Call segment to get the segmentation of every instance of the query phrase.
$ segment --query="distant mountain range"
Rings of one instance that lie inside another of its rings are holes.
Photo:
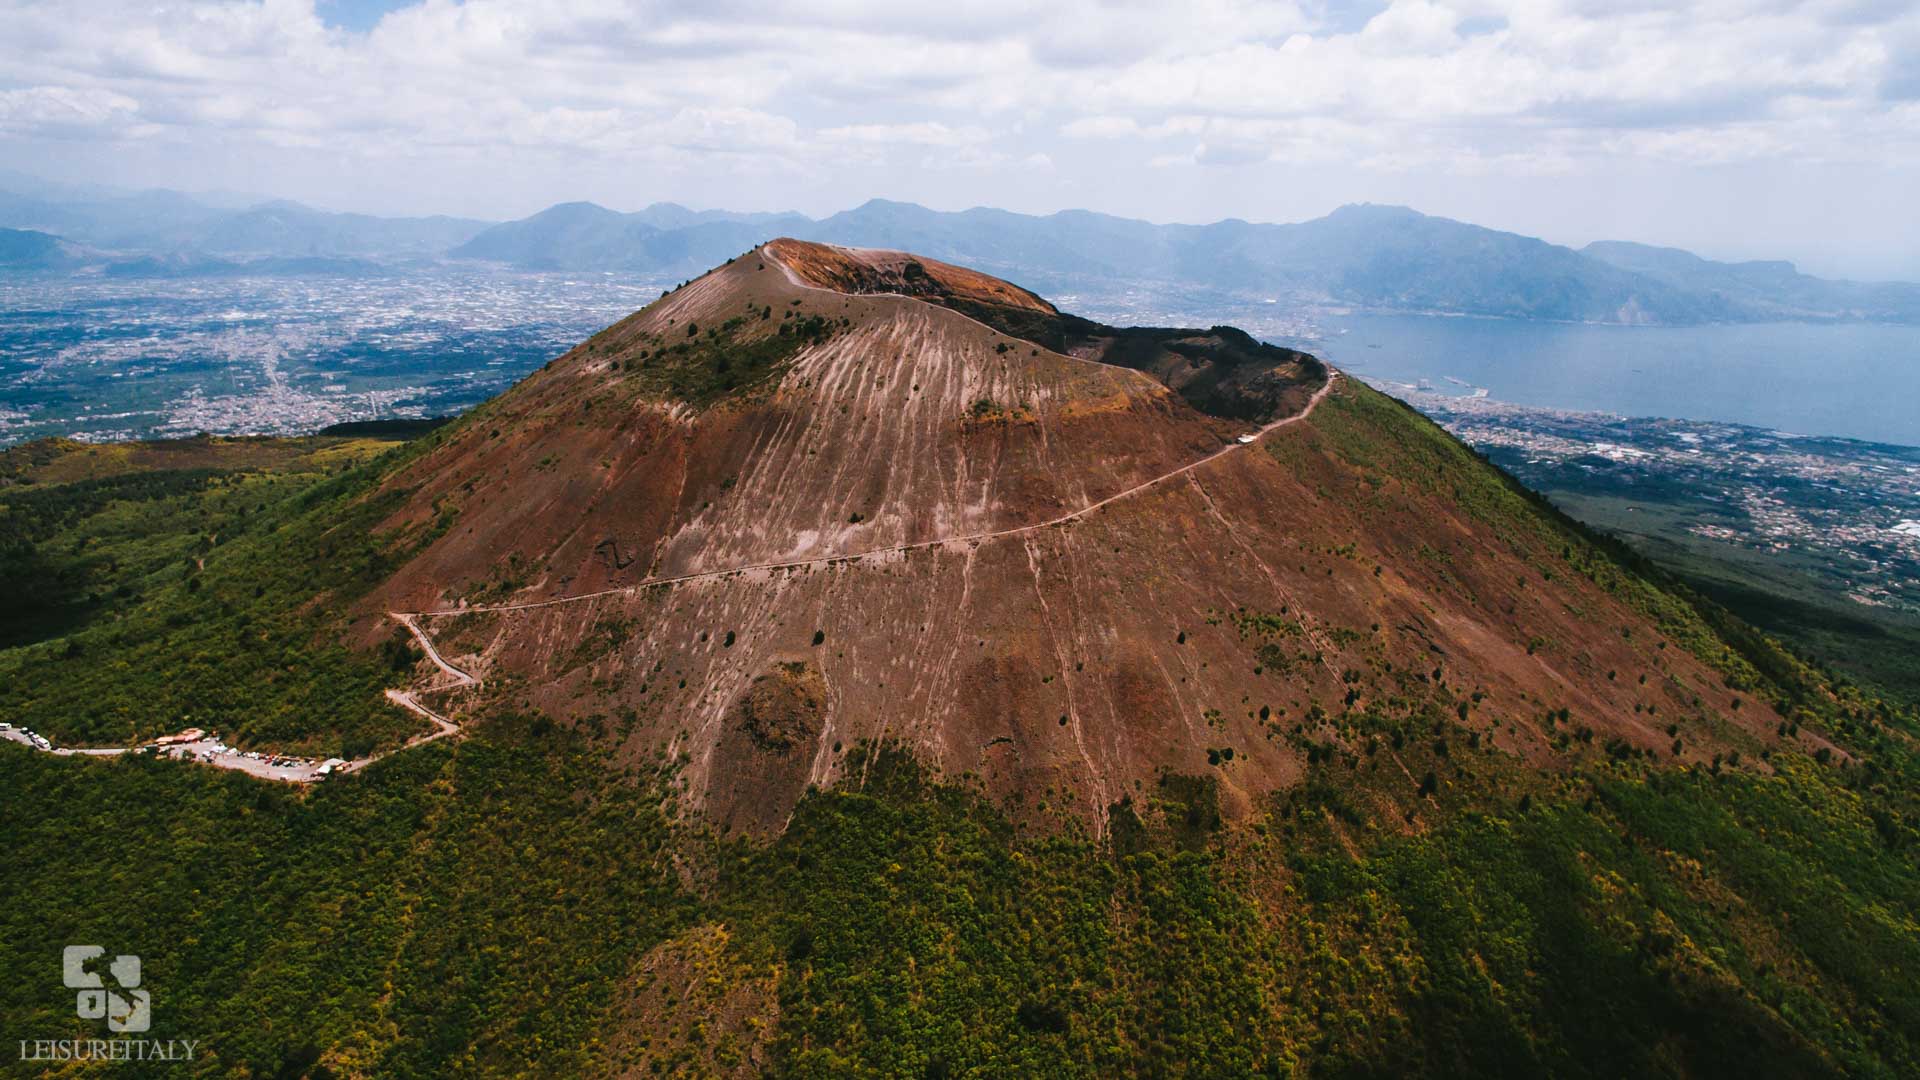
[[[911,250],[981,268],[1050,292],[1101,292],[1124,286],[1169,287],[1242,302],[1274,299],[1304,307],[1461,314],[1561,321],[1639,324],[1812,320],[1920,323],[1920,284],[1831,281],[1803,275],[1787,262],[1716,263],[1680,250],[1604,241],[1579,249],[1389,206],[1351,205],[1302,224],[1266,224],[1230,219],[1207,225],[1162,225],[1079,210],[1036,216],[984,208],[949,213],[879,198],[819,220],[797,213],[702,212],[665,202],[626,214],[585,202],[565,203],[505,224],[450,217],[389,218],[328,212],[280,200],[240,206],[169,191],[126,193],[11,184],[0,177],[0,272],[104,272],[124,276],[201,276],[246,273],[377,273],[394,260],[470,260],[535,271],[610,271],[688,278],[774,235],[853,246]]]
[[[320,255],[267,255],[235,259],[217,257],[194,251],[174,251],[151,254],[107,251],[71,242],[41,231],[0,227],[0,273],[56,274],[82,272],[112,278],[188,278],[254,276],[364,276],[388,272],[394,267],[390,260]]]
[[[1595,242],[1580,250],[1582,254],[1643,277],[1656,279],[1681,290],[1723,298],[1734,313],[1761,312],[1767,317],[1902,322],[1913,322],[1920,286],[1908,283],[1863,283],[1822,279],[1800,273],[1790,261],[1715,262],[1678,249],[1623,242]]]
[[[0,229],[0,271],[51,271],[66,270],[82,265],[86,262],[85,252],[75,246],[47,233],[26,230]]]
[[[287,201],[265,202],[238,209],[215,206],[177,192],[159,190],[121,195],[83,194],[70,198],[48,193],[0,192],[0,226],[47,233],[108,252],[140,254],[190,254],[247,258],[272,257],[437,257],[489,227],[487,222],[439,216],[422,218],[388,218],[322,211]]]
[[[614,270],[654,273],[692,274],[774,236],[811,230],[817,223],[800,214],[739,214],[713,211],[697,212],[672,204],[657,204],[639,212],[622,214],[588,202],[559,204],[528,218],[491,227],[450,251],[452,258],[496,261],[527,269]]]

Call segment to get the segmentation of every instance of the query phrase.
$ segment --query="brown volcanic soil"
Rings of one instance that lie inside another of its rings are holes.
[[[474,414],[459,431],[395,479],[419,487],[410,513],[424,521],[437,505],[461,509],[457,528],[393,580],[381,600],[406,611],[439,607],[482,586],[494,569],[525,581],[528,599],[570,595],[666,576],[786,559],[826,556],[1029,524],[1084,506],[1219,449],[1247,427],[1196,413],[1150,376],[1045,352],[941,307],[896,296],[847,296],[796,285],[775,265],[750,255],[705,276],[604,332]],[[737,317],[736,346],[767,340],[783,324],[814,317],[836,321],[830,337],[802,348],[776,373],[706,409],[654,392],[646,378],[660,348],[685,341],[688,326],[714,329]]]
[[[982,303],[1053,315],[1058,310],[1039,296],[1002,280],[962,267],[894,251],[848,248],[783,238],[770,241],[764,248],[809,286],[850,294],[895,294],[932,299]]]
[[[527,603],[620,590],[551,606],[423,619],[447,657],[514,699],[567,719],[595,716],[631,757],[684,756],[689,799],[727,827],[777,828],[808,783],[832,784],[859,740],[889,737],[1025,806],[1066,807],[1098,824],[1107,805],[1150,786],[1162,771],[1218,775],[1229,813],[1300,776],[1305,756],[1323,745],[1399,758],[1391,743],[1364,750],[1366,724],[1460,725],[1504,752],[1546,762],[1569,734],[1670,755],[1668,725],[1679,725],[1686,760],[1766,743],[1778,718],[1757,701],[1744,703],[1679,640],[1700,631],[1690,612],[1631,580],[1436,427],[1347,379],[1305,420],[1070,522],[1007,535],[628,590],[648,578],[862,552],[1043,523],[1215,453],[1248,425],[1205,415],[1149,375],[1061,355],[916,297],[822,292],[802,284],[917,262],[949,290],[996,291],[937,263],[778,243],[796,276],[756,251],[686,286],[568,354],[471,418],[393,480],[416,488],[406,519],[458,508],[454,527],[384,587],[379,609],[432,610],[462,601]],[[701,406],[656,391],[662,349],[738,319],[724,345],[741,356],[811,316],[834,323],[751,382]],[[1290,401],[1310,394],[1319,364],[1283,357]]]

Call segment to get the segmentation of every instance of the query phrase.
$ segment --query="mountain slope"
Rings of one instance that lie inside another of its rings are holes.
[[[237,208],[211,205],[175,191],[154,190],[130,194],[58,196],[52,193],[24,194],[0,191],[0,225],[39,229],[100,248],[163,256],[197,253],[243,256],[294,257],[417,257],[438,255],[478,234],[488,223],[444,216],[390,218],[323,211],[282,200]]]
[[[1675,288],[1590,259],[1572,250],[1535,239],[1420,214],[1402,207],[1348,206],[1314,222],[1277,227],[1277,236],[1252,227],[1235,247],[1252,265],[1278,277],[1317,280],[1334,296],[1368,306],[1402,310],[1429,310],[1518,317],[1606,322],[1687,322],[1727,317],[1732,312]]]
[[[457,506],[459,522],[375,592],[377,608],[422,612],[448,660],[520,687],[527,701],[556,716],[623,715],[626,754],[685,753],[690,800],[731,825],[776,826],[809,783],[834,784],[860,740],[896,739],[942,771],[982,775],[990,791],[1031,806],[1065,790],[1090,824],[1164,770],[1217,775],[1237,815],[1298,777],[1323,745],[1356,752],[1407,721],[1450,726],[1524,760],[1552,760],[1575,735],[1650,756],[1680,739],[1682,761],[1771,745],[1776,715],[1731,687],[1746,676],[1686,607],[1619,575],[1573,531],[1411,412],[1286,350],[1247,353],[1234,331],[1075,331],[1033,293],[927,259],[780,241],[739,258],[590,340],[478,413],[390,482],[413,493],[390,525],[420,524]]]
[[[434,256],[466,241],[486,227],[485,222],[442,216],[418,218],[383,218],[369,215],[320,211],[291,202],[279,201],[228,214],[179,241],[180,245],[218,254],[284,256]]]
[[[0,228],[0,270],[19,271],[54,271],[72,268],[85,262],[84,253],[56,236],[38,231]]]
[[[796,215],[739,215],[713,211],[697,212],[669,204],[656,204],[633,214],[620,214],[589,202],[559,204],[531,217],[489,228],[448,252],[452,258],[503,262],[527,269],[573,269],[628,270],[680,274],[693,274],[779,231],[782,226],[806,221]]]

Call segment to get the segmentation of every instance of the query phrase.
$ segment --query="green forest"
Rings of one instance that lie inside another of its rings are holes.
[[[1916,839],[1905,803],[1805,758],[1782,759],[1777,777],[1600,762],[1548,782],[1509,773],[1493,755],[1447,761],[1441,824],[1414,837],[1354,810],[1351,767],[1330,760],[1247,830],[1220,830],[1211,782],[1175,777],[1116,815],[1106,841],[1071,827],[1018,826],[964,784],[934,782],[905,755],[883,748],[862,783],[808,797],[776,841],[722,840],[671,814],[670,767],[621,770],[540,717],[497,715],[465,740],[414,751],[306,793],[167,761],[71,762],[0,746],[0,819],[12,844],[0,911],[0,1016],[31,1037],[88,1036],[58,978],[61,945],[87,941],[141,954],[155,998],[155,1036],[203,1039],[198,1074],[251,1076],[696,1075],[739,1069],[802,1076],[1194,1075],[1910,1075],[1920,1067]],[[662,963],[718,926],[728,941],[696,980],[661,991]]]
[[[418,658],[406,647],[377,654],[357,653],[338,642],[347,604],[452,521],[449,513],[423,529],[379,532],[375,527],[402,501],[403,492],[367,496],[375,479],[412,452],[404,443],[314,438],[282,454],[264,455],[258,440],[206,440],[184,461],[161,469],[125,468],[108,459],[94,474],[63,482],[41,482],[39,475],[86,462],[92,451],[70,444],[37,469],[10,461],[0,474],[19,474],[0,490],[0,592],[22,599],[0,621],[8,648],[0,651],[0,717],[62,743],[130,744],[195,726],[218,732],[235,744],[351,758],[407,738],[419,722],[383,701],[381,691]],[[46,447],[8,450],[8,456],[46,456]]]

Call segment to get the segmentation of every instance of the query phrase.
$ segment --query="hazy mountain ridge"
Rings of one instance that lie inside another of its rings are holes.
[[[82,263],[85,257],[79,249],[55,236],[41,231],[0,228],[0,270],[25,271],[44,271],[69,269]]]
[[[816,222],[798,215],[743,216],[664,230],[641,214],[619,215],[590,204],[568,204],[488,230],[450,254],[460,258],[488,258],[531,269],[680,271],[719,261],[774,232],[849,246],[904,249],[974,265],[1055,290],[1125,282],[1175,282],[1241,297],[1280,298],[1303,304],[1585,322],[1673,324],[1786,318],[1920,321],[1920,287],[1830,282],[1799,275],[1786,263],[1786,274],[1742,271],[1730,281],[1631,262],[1606,249],[1584,251],[1397,207],[1350,205],[1319,219],[1293,224],[1262,224],[1230,219],[1207,225],[1160,225],[1079,210],[1036,216],[986,208],[944,213],[913,204],[876,199]],[[1704,267],[1723,267],[1682,253]]]
[[[1684,250],[1618,241],[1602,241],[1588,244],[1581,253],[1627,271],[1664,281],[1680,289],[1719,296],[1736,309],[1765,312],[1782,319],[1828,319],[1909,322],[1920,307],[1920,284],[1891,282],[1873,283],[1823,279],[1801,273],[1794,264],[1780,259],[1731,263],[1705,259]]]
[[[1270,224],[1231,219],[1204,225],[1158,224],[1077,209],[1039,216],[988,208],[943,211],[880,198],[818,220],[795,212],[703,211],[663,202],[627,214],[587,202],[561,203],[519,220],[495,224],[450,216],[391,218],[327,212],[282,200],[236,208],[172,191],[63,190],[1,179],[0,226],[42,232],[91,251],[76,261],[4,267],[12,272],[63,271],[110,263],[123,275],[207,274],[210,260],[269,274],[377,272],[372,260],[449,258],[492,262],[530,271],[595,271],[688,277],[779,234],[850,246],[903,249],[974,266],[1051,291],[1097,291],[1118,286],[1173,286],[1216,293],[1223,299],[1272,299],[1303,306],[1582,322],[1673,325],[1780,320],[1920,322],[1920,285],[1825,280],[1801,274],[1788,262],[1719,263],[1676,249],[1600,241],[1579,249],[1396,207],[1354,204],[1304,223]]]
[[[285,200],[263,202],[239,209],[219,207],[178,192],[157,190],[126,194],[89,192],[68,197],[43,191],[25,193],[0,189],[0,227],[46,232],[77,243],[115,253],[114,257],[185,254],[236,257],[382,258],[436,256],[487,228],[488,222],[443,216],[391,218],[323,211]]]
[[[615,270],[693,274],[787,228],[804,228],[813,222],[799,214],[737,214],[721,211],[694,211],[672,204],[656,204],[636,213],[622,214],[588,202],[562,203],[523,220],[493,226],[447,253],[451,258],[496,261],[531,270]]]

